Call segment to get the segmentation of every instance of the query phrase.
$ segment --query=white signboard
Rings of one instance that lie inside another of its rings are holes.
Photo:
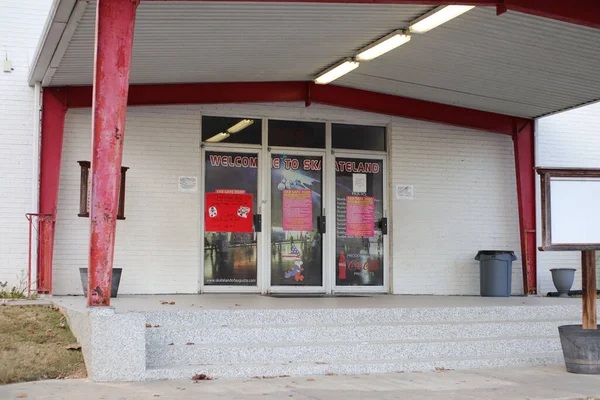
[[[196,192],[198,189],[198,178],[196,177],[184,176],[180,176],[178,181],[178,185],[179,191],[184,192]]]
[[[550,182],[551,241],[553,245],[560,244],[577,244],[600,243],[600,178],[567,178],[551,177]]]
[[[401,200],[412,200],[414,196],[414,194],[413,185],[396,185],[396,199]]]

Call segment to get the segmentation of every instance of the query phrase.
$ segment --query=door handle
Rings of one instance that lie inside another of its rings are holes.
[[[383,236],[388,234],[388,218],[385,217],[381,219],[381,226]]]
[[[256,214],[254,215],[253,216],[253,220],[254,224],[255,232],[261,232],[262,230],[262,215],[260,214]]]
[[[323,234],[326,233],[326,217],[324,216],[318,216],[317,219],[317,223],[318,227],[317,228],[319,233]]]

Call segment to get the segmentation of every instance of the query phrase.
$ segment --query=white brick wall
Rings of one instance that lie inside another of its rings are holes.
[[[540,119],[537,126],[537,157],[536,162],[537,166],[552,167],[600,168],[600,103],[599,103]],[[556,290],[552,282],[550,268],[577,268],[573,290],[581,289],[581,252],[538,252],[538,289],[542,295]],[[539,210],[540,206],[538,200],[538,232],[541,232],[541,224]],[[537,183],[539,199],[539,178]],[[542,243],[538,234],[538,244]],[[600,279],[600,267],[597,271]]]
[[[17,277],[27,270],[28,238],[28,226],[24,214],[32,211],[32,147],[34,110],[33,109],[34,89],[28,86],[27,80],[29,72],[29,66],[52,0],[35,0],[27,1],[26,6],[22,0],[0,0],[0,69],[3,60],[7,58],[12,61],[14,70],[9,73],[0,72],[0,282],[9,281],[11,286],[19,284]]]
[[[479,248],[514,249],[520,258],[512,141],[509,137],[378,115],[316,105],[309,108],[296,104],[217,105],[193,107],[129,108],[125,137],[124,164],[130,167],[127,181],[126,220],[117,222],[115,266],[124,268],[121,293],[158,293],[193,292],[197,290],[200,250],[199,198],[197,194],[182,194],[177,191],[176,182],[178,176],[187,174],[200,176],[199,134],[200,114],[327,120],[351,123],[392,125],[392,182],[415,184],[415,201],[395,201],[391,204],[394,234],[393,285],[395,293],[418,294],[479,294],[478,263],[472,259]],[[90,158],[90,109],[69,111],[67,115],[61,176],[55,259],[55,294],[81,294],[78,268],[87,265],[88,219],[78,218],[79,160]],[[513,276],[513,293],[521,293],[521,264],[516,261]]]
[[[480,249],[514,250],[519,260],[513,263],[512,294],[523,294],[515,172],[512,139],[506,136],[401,119],[394,119],[392,143],[392,184],[414,184],[414,200],[395,200],[393,210],[394,246],[394,292],[404,294],[479,294],[479,269],[474,257]]]
[[[126,220],[117,221],[114,268],[123,268],[120,293],[193,293],[197,291],[200,253],[199,226],[199,193],[182,193],[178,191],[178,177],[182,175],[200,176],[200,111],[180,108],[129,108],[127,115],[124,148],[123,165],[128,166],[125,209]],[[79,206],[80,160],[90,160],[91,138],[91,111],[87,109],[68,110],[65,126],[64,148],[62,157],[54,261],[54,294],[82,294],[78,268],[88,266],[89,218],[78,218]]]

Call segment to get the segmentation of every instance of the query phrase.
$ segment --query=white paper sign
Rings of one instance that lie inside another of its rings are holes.
[[[367,191],[367,175],[365,174],[361,174],[353,173],[353,192],[364,193],[368,192]]]
[[[179,191],[184,192],[196,192],[198,189],[198,177],[181,176],[178,181],[178,185]]]
[[[413,185],[396,185],[396,199],[401,200],[412,200],[414,196]]]
[[[600,179],[568,178],[553,178],[550,183],[551,187],[551,239],[553,244],[587,244],[600,243],[600,213],[599,209],[600,189]]]

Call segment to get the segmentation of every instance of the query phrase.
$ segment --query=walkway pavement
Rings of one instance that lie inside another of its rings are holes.
[[[600,399],[600,376],[568,374],[562,366],[546,367],[512,368],[460,371],[444,371],[421,373],[400,373],[375,375],[260,378],[242,380],[186,381],[161,381],[130,383],[93,383],[86,380],[57,380],[0,386],[0,399],[7,400],[22,398],[41,400],[144,400],[280,399],[317,400],[420,399],[441,399],[445,400],[458,399],[512,400],[521,399]]]

